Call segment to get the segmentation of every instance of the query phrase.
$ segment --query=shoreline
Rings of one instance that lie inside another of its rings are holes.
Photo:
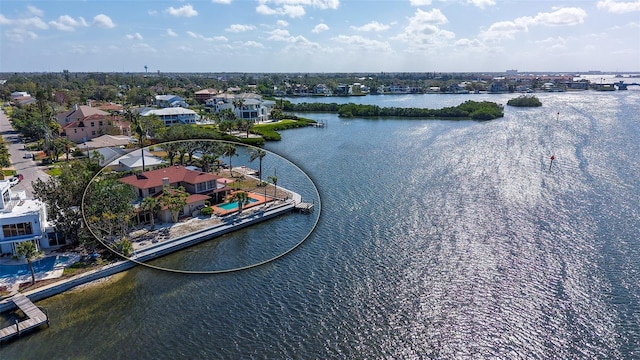
[[[136,252],[129,259],[113,262],[96,269],[87,271],[34,289],[23,292],[17,291],[35,302],[74,289],[80,286],[92,286],[92,283],[100,284],[106,281],[111,276],[130,269],[138,265],[153,267],[146,262],[172,253],[234,231],[284,214],[294,210],[296,204],[301,202],[301,195],[286,189],[293,197],[279,204],[273,205],[266,209],[260,209],[252,213],[248,213],[243,216],[232,215],[219,224],[192,232],[175,238],[145,247]],[[196,272],[178,271],[182,273],[224,273],[242,270],[265,264],[287,254],[290,250],[282,254],[258,263],[238,268],[206,272]],[[0,301],[0,314],[16,308],[15,304],[10,300],[13,293]]]

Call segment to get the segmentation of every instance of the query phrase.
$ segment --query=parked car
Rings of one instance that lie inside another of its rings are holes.
[[[9,180],[11,188],[12,187],[16,185],[20,182],[20,179],[17,177],[11,177]]]
[[[27,159],[33,158],[33,154],[31,153],[25,153],[25,155],[23,156],[26,160]]]

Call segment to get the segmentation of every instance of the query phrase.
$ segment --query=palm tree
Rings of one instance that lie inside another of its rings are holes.
[[[229,164],[228,162],[230,176],[233,177],[232,168],[232,156],[237,156],[237,151],[235,145],[231,144],[226,144],[223,149],[223,155],[229,157]]]
[[[129,109],[127,113],[134,131],[138,137],[138,142],[141,152],[142,168],[142,172],[146,171],[145,170],[144,155],[143,151],[144,143],[144,137],[146,134],[145,128],[144,130],[141,117],[139,113],[134,113]]]
[[[144,211],[149,211],[150,217],[150,222],[151,230],[153,230],[155,226],[155,212],[159,209],[160,205],[158,199],[152,196],[148,196],[143,199],[141,203],[141,209]]]
[[[266,151],[260,148],[252,148],[249,153],[250,154],[249,161],[250,162],[252,162],[257,159],[259,160],[259,176],[260,186],[262,183],[262,177],[261,179],[262,171],[262,159],[267,155]]]
[[[236,191],[232,196],[230,200],[232,201],[236,201],[238,204],[239,213],[241,213],[243,209],[244,205],[248,204],[249,202],[249,197],[247,193],[242,191]]]
[[[268,181],[272,182],[274,186],[274,201],[276,197],[277,185],[277,183],[278,179],[274,171],[274,176],[270,176],[268,177]]]
[[[20,256],[24,256],[26,258],[31,274],[31,285],[35,284],[35,273],[32,262],[40,253],[37,249],[35,244],[31,241],[25,241],[18,244],[16,248],[16,254]]]

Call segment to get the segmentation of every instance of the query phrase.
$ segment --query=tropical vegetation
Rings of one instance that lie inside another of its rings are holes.
[[[507,101],[507,105],[511,106],[520,107],[537,107],[542,106],[542,104],[540,100],[534,95],[523,95],[516,98],[513,98]]]
[[[457,106],[438,109],[414,108],[386,107],[382,107],[375,105],[368,105],[349,103],[345,104],[327,103],[304,103],[294,104],[288,101],[283,101],[283,109],[286,111],[303,112],[326,112],[337,113],[342,117],[362,117],[366,118],[375,117],[432,118],[443,119],[462,119],[489,120],[498,118],[504,116],[503,107],[497,103],[485,101],[480,102],[468,100]]]

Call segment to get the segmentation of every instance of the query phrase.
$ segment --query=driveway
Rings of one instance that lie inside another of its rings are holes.
[[[43,171],[44,167],[39,167],[35,161],[31,158],[23,158],[26,153],[19,133],[13,129],[4,111],[0,111],[0,131],[8,149],[10,156],[10,160],[17,173],[23,174],[24,178],[22,181],[13,187],[14,192],[24,190],[29,199],[33,198],[33,192],[32,181],[39,178],[44,181],[48,180],[50,176]]]

